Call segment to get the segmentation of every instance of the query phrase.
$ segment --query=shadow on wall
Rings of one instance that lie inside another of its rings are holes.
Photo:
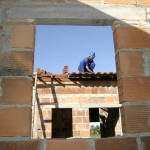
[[[21,2],[8,2],[13,4],[11,5],[7,5],[7,2],[2,1],[0,2],[1,6],[5,5],[6,12],[5,16],[15,19],[24,18],[31,18],[36,19],[36,24],[67,25],[98,25],[96,26],[103,25],[112,25],[114,21],[121,19],[122,25],[116,22],[117,29],[114,29],[114,43],[116,51],[117,73],[119,79],[123,76],[138,75],[141,85],[144,85],[145,81],[143,75],[150,76],[149,69],[150,54],[149,50],[150,46],[150,39],[149,30],[145,30],[137,28],[139,21],[135,21],[135,25],[134,27],[126,22],[122,21],[122,20],[126,19],[126,16],[131,16],[127,19],[132,20],[131,11],[129,12],[124,10],[127,14],[123,16],[119,12],[122,12],[121,7],[111,8],[113,7],[105,8],[101,8],[103,12],[100,9],[92,7],[79,1],[67,1],[60,3],[65,5],[57,5],[52,1],[40,7],[37,12],[33,14],[34,7],[40,6],[40,4],[35,0],[31,3],[28,4],[27,2],[25,6],[22,5],[25,3],[18,4]],[[10,31],[10,36],[6,37],[6,35],[0,37],[0,41],[2,44],[1,51],[5,50],[5,52],[0,55],[0,76],[26,75],[32,75],[33,70],[29,67],[26,67],[26,61],[29,64],[33,64],[33,59],[28,59],[28,57],[24,57],[23,52],[20,52],[25,60],[24,61],[13,54],[16,52],[11,45],[10,40],[13,36]],[[125,100],[131,99],[136,100],[137,96],[143,92],[145,92],[143,88],[135,85],[135,88],[131,90],[136,93],[136,96],[130,95]],[[116,11],[118,12],[118,18],[116,18],[114,13]],[[130,89],[128,80],[125,85]],[[50,8],[51,4],[54,4],[55,7]],[[143,24],[143,28],[146,28],[146,24]],[[137,17],[140,12],[137,10]],[[16,10],[16,6],[22,6],[24,7],[18,7]],[[111,16],[105,12],[110,12]],[[135,5],[132,9],[137,8]],[[132,15],[136,13],[132,11]],[[127,91],[124,95],[129,93]],[[110,11],[114,9],[115,11]],[[136,118],[132,121],[134,122]]]
[[[114,31],[114,41],[115,49],[135,48],[137,49],[150,47],[149,41],[150,39],[149,35],[149,31],[140,30],[135,26],[131,30],[132,25],[126,22],[122,21],[127,19],[132,20],[135,18],[138,20],[142,20],[141,16],[145,19],[146,15],[145,13],[145,17],[142,13],[146,11],[143,8],[143,12],[138,11],[138,7],[133,5],[128,7],[121,10],[122,8],[118,6],[114,7],[102,7],[106,5],[103,5],[100,7],[100,0],[94,1],[86,1],[89,5],[84,3],[84,1],[74,0],[72,1],[68,0],[64,1],[44,1],[42,3],[38,0],[34,0],[29,3],[9,2],[13,4],[8,6],[6,1],[1,1],[0,4],[2,5],[6,5],[5,8],[9,7],[5,14],[10,18],[18,19],[21,18],[32,18],[36,20],[37,25],[43,24],[58,25],[83,25],[100,26],[113,25],[114,21],[121,19],[123,25],[115,24],[119,28]],[[33,72],[33,68],[28,69],[33,63],[33,59],[27,56],[34,57],[31,53],[29,56],[26,52],[21,52],[22,58],[15,57],[17,53],[11,47],[10,38],[14,36],[10,34],[7,38],[2,36],[1,42],[6,44],[1,46],[2,51],[7,48],[8,53],[2,53],[0,60],[1,64],[0,69],[0,75],[20,75],[25,74],[29,75],[29,73]],[[139,69],[132,67],[132,62],[128,60],[128,66],[124,67],[123,73],[128,73],[129,67],[131,67],[134,73],[139,73]],[[149,59],[148,60],[147,54],[150,55],[148,51],[143,52],[145,53],[137,52],[144,56],[141,56],[145,63],[147,63]],[[36,13],[33,13],[34,9],[40,5],[40,9],[36,10]],[[144,65],[148,70],[149,65],[144,63]],[[138,21],[133,21],[135,25],[139,23]],[[127,9],[132,10],[133,8],[132,15],[129,13],[132,12]],[[147,41],[143,43],[143,37]],[[128,56],[127,52],[122,52],[126,54],[123,54]],[[121,15],[122,10],[125,12]],[[126,27],[127,28],[121,28],[121,26]],[[29,60],[25,62],[25,58]],[[118,54],[115,59],[118,59]],[[21,5],[25,6],[20,8]],[[95,6],[94,3],[98,3]],[[16,6],[19,8],[16,10]],[[109,14],[106,13],[109,12]],[[9,33],[12,34],[14,33]],[[28,63],[28,68],[27,66]]]
[[[147,50],[148,49],[143,49],[141,53],[141,48],[149,48],[150,46],[149,42],[150,38],[149,33],[145,30],[138,28],[137,29],[139,21],[131,21],[131,23],[135,23],[134,27],[130,24],[121,20],[122,21],[121,22],[117,22],[116,20],[120,21],[118,18],[127,19],[123,16],[119,16],[116,18],[101,11],[95,8],[80,2],[81,1],[64,1],[67,3],[60,3],[64,5],[62,13],[63,14],[53,14],[53,13],[48,16],[56,19],[50,19],[48,22],[47,19],[42,19],[38,18],[39,14],[37,12],[37,24],[43,24],[44,22],[53,25],[51,24],[60,25],[90,25],[94,26],[94,25],[98,26],[107,25],[113,25],[114,21],[115,21],[117,29],[114,29],[114,43],[116,51],[116,55],[117,69],[117,73],[118,77],[122,76],[126,76],[135,74],[139,74],[143,75],[145,70],[147,70],[147,63],[149,62],[144,60],[148,60],[147,54],[150,54]],[[109,113],[108,119],[104,118],[104,122],[106,122],[106,126],[104,123],[100,126],[103,128],[102,137],[108,137],[115,136],[115,127],[119,116],[115,114],[119,114],[117,108],[116,110],[108,109]],[[142,70],[142,61],[143,63],[146,68]],[[84,86],[88,86],[92,84],[87,82]],[[118,12],[121,11],[121,7],[118,7]],[[56,10],[60,8],[59,4],[57,8],[56,6]],[[71,11],[70,11],[68,6],[71,6]],[[105,86],[106,82],[103,82],[103,86]],[[54,134],[53,137],[57,137],[57,132],[55,136]],[[141,62],[140,62],[136,60],[141,59]],[[113,121],[109,118],[114,118],[114,120]],[[64,15],[65,18],[60,18]],[[77,5],[77,8],[73,7]],[[43,137],[46,138],[46,135]],[[120,60],[119,64],[118,60]],[[55,91],[52,92],[55,93]],[[50,16],[53,15],[55,16]],[[145,41],[147,42],[142,42]],[[99,116],[102,117],[104,116]]]

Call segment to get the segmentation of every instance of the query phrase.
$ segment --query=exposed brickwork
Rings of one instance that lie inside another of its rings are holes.
[[[62,73],[65,74],[69,73],[68,72],[69,67],[68,66],[64,66],[63,71]]]
[[[110,138],[107,139],[95,140],[95,144],[96,150],[103,149],[108,150],[112,149],[113,150],[129,150],[133,149],[131,150],[136,150],[138,149],[136,141],[136,138],[124,138],[108,139]]]
[[[0,55],[0,63],[1,61],[0,68],[0,75],[10,75],[8,76],[13,75],[32,75],[33,71],[33,52],[31,51],[14,51],[6,53]]]
[[[38,119],[40,124],[38,132],[38,136],[39,138],[43,138],[43,132],[47,137],[47,132],[51,132],[54,133],[54,127],[52,130],[51,125],[53,128],[53,123],[60,122],[61,118],[57,116],[49,117],[47,124],[51,124],[48,129],[45,130],[45,124],[44,117],[45,119],[47,115],[48,114],[44,112],[50,110],[48,111],[54,110],[50,108],[46,110],[44,109],[40,109],[40,105],[42,106],[43,104],[49,106],[46,104],[51,104],[55,106],[57,109],[57,105],[61,104],[65,106],[70,105],[71,107],[75,104],[76,105],[88,105],[89,108],[74,108],[73,106],[72,113],[72,130],[73,134],[71,135],[70,133],[70,137],[90,137],[89,115],[89,111],[90,105],[96,104],[94,105],[97,106],[99,102],[103,104],[107,103],[112,104],[117,104],[118,102],[118,95],[117,82],[112,80],[106,80],[96,81],[92,80],[78,81],[78,84],[70,80],[63,82],[63,85],[60,83],[54,80],[51,81],[53,82],[47,82],[47,86],[45,88],[45,84],[39,81],[37,83],[37,89],[38,103],[39,107],[38,108],[39,116],[40,118]],[[55,136],[60,136],[56,134],[55,132]],[[65,118],[63,122],[65,122],[66,119]],[[59,123],[59,127],[61,128],[61,126]],[[58,131],[58,127],[56,126],[56,127]],[[67,133],[64,128],[65,133]],[[65,137],[63,133],[61,134]],[[119,130],[118,133],[119,135]]]
[[[150,130],[149,120],[150,118],[150,107],[148,106],[124,106],[121,110],[122,117],[123,123],[123,132],[126,133],[134,133],[145,132],[149,132]]]
[[[136,4],[136,0],[104,0],[104,3],[109,4]]]
[[[7,108],[3,107],[5,108],[0,108],[0,136],[30,136],[31,122],[31,108],[23,108],[25,107],[17,108],[18,107],[11,108]]]
[[[119,4],[132,5],[150,5],[150,1],[148,0],[104,0],[104,3],[109,4]]]
[[[10,44],[12,48],[29,48],[33,49],[34,47],[34,38],[35,26],[33,21],[29,19],[24,20],[22,19],[17,19],[19,20],[15,19],[14,20],[12,19],[8,19],[7,22],[8,23],[6,27],[5,25],[5,30],[11,31],[10,32]]]
[[[141,140],[143,149],[148,150],[150,149],[150,137],[149,136],[147,137],[142,137]]]
[[[134,77],[124,77],[119,80],[119,85],[120,83],[119,90],[119,94],[123,97],[120,97],[120,101],[123,102],[123,101],[134,102],[132,101],[136,102],[149,101],[150,97],[149,88],[150,90],[150,78],[148,77],[143,77],[138,76]]]
[[[7,141],[2,142],[3,138],[0,139],[0,149],[5,150],[13,149],[17,150],[22,149],[35,149],[33,150],[46,149],[56,150],[60,149],[69,150],[83,149],[81,150],[94,149],[96,150],[101,149],[128,150],[132,149],[133,150],[141,149],[150,150],[150,137],[142,137],[142,132],[150,132],[149,118],[150,114],[149,105],[145,106],[144,104],[139,102],[148,101],[150,100],[149,93],[149,67],[146,68],[148,73],[144,77],[143,69],[141,67],[143,61],[141,57],[141,53],[144,48],[150,49],[150,31],[146,26],[141,29],[132,26],[132,23],[130,27],[117,27],[114,31],[114,38],[117,57],[117,69],[119,73],[119,88],[120,98],[122,103],[132,101],[135,106],[124,106],[122,110],[122,120],[124,133],[141,133],[136,140],[136,134],[134,138],[110,138],[98,140],[88,139],[66,140],[48,140],[44,141],[38,140],[34,141],[32,140],[22,142],[20,139],[25,136],[30,137],[31,113],[31,109],[24,107],[24,104],[14,107],[8,104],[18,104],[19,97],[22,98],[21,104],[28,103],[27,97],[20,92],[19,88],[22,80],[14,83],[14,88],[12,92],[6,84],[11,82],[9,78],[5,83],[2,78],[2,83],[0,86],[1,94],[6,94],[8,105],[1,105],[0,110],[0,136],[10,136],[5,138]],[[34,9],[33,7],[28,5],[29,0],[19,2],[15,0],[1,0],[2,4],[6,3],[0,11],[2,17],[0,17],[0,23],[3,24],[0,29],[4,35],[3,40],[0,39],[1,48],[0,63],[0,76],[10,76],[18,75],[22,76],[31,75],[33,71],[33,53],[28,53],[28,51],[33,51],[34,47],[34,21],[27,19],[10,19],[6,21],[7,17],[26,17],[26,14],[19,11],[17,6],[30,10],[29,7]],[[89,7],[78,7],[79,12],[82,9],[89,10],[90,5],[94,5],[99,6],[100,2],[103,2],[108,4],[138,5],[144,5],[144,7],[137,6],[140,8],[144,8],[146,11],[146,7],[150,5],[150,0],[103,0],[105,1],[94,0],[30,0],[30,2],[39,2],[43,3],[42,7],[46,6],[43,2],[47,2],[49,4],[73,4],[74,6],[81,5]],[[85,25],[87,21],[92,22],[97,19],[99,23],[99,18],[107,16],[107,8],[103,5],[105,12],[101,12],[101,6],[97,9],[91,8],[94,10],[89,12],[97,12],[96,14],[92,13],[92,17],[86,18],[81,18],[77,16],[75,20],[80,20],[79,23]],[[82,117],[73,118],[76,123],[72,128],[85,129],[87,126],[75,126],[82,121],[86,124],[88,124],[88,118],[81,116],[85,113],[78,113],[78,115]],[[101,90],[104,92],[100,92],[97,87],[92,90],[81,87],[81,91],[85,94],[98,94],[105,93],[103,87]],[[49,113],[42,109],[44,117],[44,127],[47,131],[47,126],[51,126],[45,121],[50,117]],[[44,13],[39,15],[35,13],[36,18],[38,18],[42,23],[48,20]],[[88,137],[88,132],[80,131],[76,131],[76,136],[81,135],[79,136]],[[18,136],[20,140],[11,142],[8,139],[14,136]],[[144,20],[149,20],[149,14],[143,11]],[[51,137],[51,132],[45,132],[46,137]],[[66,16],[61,16],[61,22],[65,22]],[[69,95],[69,88],[62,94]],[[90,99],[97,103],[98,101],[95,97]],[[139,52],[134,52],[132,51],[137,48],[141,51]],[[106,20],[100,19],[101,22],[105,25]],[[117,54],[120,49],[129,52],[122,52]],[[50,102],[57,102],[57,97],[56,97]],[[18,96],[14,97],[14,92],[18,92]],[[72,9],[70,5],[67,5],[67,9]],[[34,6],[40,8],[40,3]],[[133,15],[133,20],[135,20],[137,16]],[[30,90],[30,94],[27,90],[28,96],[33,92]],[[55,23],[59,21],[54,17]],[[43,98],[42,102],[49,100]],[[110,19],[116,19],[110,15]],[[84,103],[88,103],[87,98]],[[113,13],[115,11],[112,5]],[[59,17],[60,13],[55,15]],[[95,26],[95,23],[89,23]],[[25,62],[27,63],[27,67],[25,67]],[[84,86],[89,86],[89,84],[85,84]],[[15,14],[11,14],[14,10]],[[68,15],[66,19],[70,19]],[[19,52],[11,52],[15,50]],[[75,98],[72,102],[76,102]],[[53,22],[50,18],[50,23]],[[29,88],[27,84],[25,87]],[[79,91],[77,88],[75,92]],[[124,9],[123,12],[127,12]],[[75,12],[69,11],[67,11],[73,13]],[[23,54],[20,54],[22,50]],[[65,100],[61,101],[64,103]],[[116,5],[115,9],[117,9]],[[97,15],[99,13],[98,18]],[[56,92],[54,91],[50,93]]]
[[[90,148],[89,141],[87,140],[80,140],[82,139],[78,140],[78,139],[76,140],[67,140],[69,141],[65,140],[47,140],[47,149],[45,150],[50,150],[48,149],[55,150],[59,150],[57,149],[66,150],[71,150],[69,149],[74,150],[80,149],[85,150],[86,150]]]
[[[148,0],[138,0],[138,4],[141,5],[148,5],[149,6],[150,5],[150,1]]]
[[[87,109],[73,109],[73,136],[76,137],[90,137],[90,132],[89,127],[90,129],[89,124],[89,110]]]
[[[43,109],[43,110],[39,108],[37,108],[37,112],[36,112],[38,116],[38,118],[33,118],[38,120],[35,122],[37,127],[37,129],[35,128],[36,129],[34,130],[38,130],[36,134],[37,134],[37,138],[51,138],[52,136],[52,109]]]
[[[33,84],[31,79],[21,78],[15,77],[17,78],[13,77],[15,78],[2,78],[1,81],[1,88],[3,89],[3,93],[1,97],[0,98],[0,103],[3,104],[30,104],[32,100],[32,94],[31,92]],[[20,99],[20,95],[15,93],[19,93],[21,94],[21,98]]]
[[[46,88],[40,83],[38,83],[40,84],[36,86],[40,87],[37,89],[39,94],[54,94],[53,88],[54,88],[53,86],[55,86],[55,92],[55,93],[60,94],[117,94],[117,92],[118,92],[116,87],[117,85],[116,81],[103,81],[99,82],[95,81],[87,81],[83,82],[79,82],[79,83],[76,87],[74,82],[67,83],[67,82],[63,84],[67,84],[65,87],[60,84],[57,83],[59,82],[53,82],[53,85],[48,84]],[[85,87],[88,86],[90,87]]]
[[[118,77],[122,76],[135,75],[143,75],[144,73],[143,65],[144,61],[142,55],[142,53],[138,51],[119,51],[117,54],[116,61],[118,67],[120,67],[116,69],[118,69],[117,72]]]
[[[84,150],[93,149],[97,150],[101,149],[110,150],[110,146],[112,150],[120,150],[120,149],[124,150],[128,150],[132,149],[133,150],[137,150],[138,148],[139,143],[141,142],[142,149],[147,150],[149,150],[149,143],[150,137],[148,136],[143,137],[140,137],[139,141],[137,141],[136,137],[126,137],[116,138],[98,139],[94,139],[96,140],[90,139],[67,139],[69,140],[63,139],[52,139],[54,140],[48,139],[44,142],[40,140],[36,140],[18,141],[0,141],[1,149],[2,150],[21,150],[32,149],[37,150],[44,149],[49,150],[49,149],[53,150],[57,150],[59,149],[64,150],[68,150],[72,149],[73,150],[80,149]]]
[[[2,28],[4,27],[0,25],[0,30],[4,29]]]
[[[10,141],[8,142],[4,141],[0,141],[0,149],[3,150],[32,150],[32,149],[36,150],[40,150],[41,145],[40,141],[36,140],[35,141],[33,140],[31,141]]]
[[[116,49],[127,48],[149,48],[150,46],[150,34],[149,36],[150,32],[150,29],[144,29],[146,30],[130,27],[119,27],[117,28],[116,28],[114,32],[115,46]]]

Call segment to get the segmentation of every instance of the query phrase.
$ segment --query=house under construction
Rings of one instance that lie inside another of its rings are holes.
[[[121,104],[119,104],[118,94],[118,90],[116,74],[111,72],[107,73],[103,73],[99,72],[95,73],[68,73],[68,66],[65,66],[63,70],[62,74],[52,74],[38,68],[35,74],[34,79],[35,79],[33,91],[34,95],[32,111],[33,113],[33,138],[77,138],[75,137],[84,138],[90,138],[90,123],[95,122],[99,122],[100,130],[100,134],[99,138],[117,136],[122,134],[121,124],[120,109]]]
[[[150,0],[0,0],[0,150],[95,150],[150,150]],[[38,71],[33,77],[36,25],[69,25],[92,26],[111,26],[113,33],[116,66],[117,70],[117,76],[113,73],[80,74],[80,73],[56,75],[47,74],[45,71]],[[106,138],[90,138],[89,125],[93,122],[99,120],[101,127],[100,131],[101,137],[108,137]],[[34,93],[33,90],[33,82],[34,84]]]

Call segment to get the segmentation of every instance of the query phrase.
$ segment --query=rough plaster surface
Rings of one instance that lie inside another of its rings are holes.
[[[150,21],[150,8],[147,8],[147,20]]]
[[[150,76],[150,50],[145,50],[143,53],[144,65],[143,63],[144,71],[144,72],[146,76]]]
[[[11,50],[9,42],[10,34],[10,32],[6,30],[1,30],[0,33],[0,54],[5,53]]]
[[[116,20],[146,20],[147,15],[146,12],[146,8],[142,7],[128,6],[113,6],[109,5],[105,6],[105,5],[97,7],[93,7],[88,5],[64,5],[58,4],[60,5],[54,5],[50,4],[45,6],[44,3],[39,5],[36,5],[31,3],[30,5],[25,5],[23,2],[22,5],[13,5],[8,3],[8,4],[0,7],[0,10],[3,9],[3,15],[0,16],[0,20],[6,16],[8,17],[6,18],[30,18],[35,19],[37,24],[61,24],[88,25],[112,25],[113,21]],[[131,14],[132,11],[132,16]]]
[[[2,96],[3,92],[1,85],[1,77],[0,79],[0,96]]]

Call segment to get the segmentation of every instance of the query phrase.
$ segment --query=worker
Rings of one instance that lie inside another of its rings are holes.
[[[93,59],[95,58],[95,52],[91,51],[89,54],[89,56],[83,59],[80,63],[78,68],[79,72],[90,72],[90,73],[94,72],[95,64]]]

